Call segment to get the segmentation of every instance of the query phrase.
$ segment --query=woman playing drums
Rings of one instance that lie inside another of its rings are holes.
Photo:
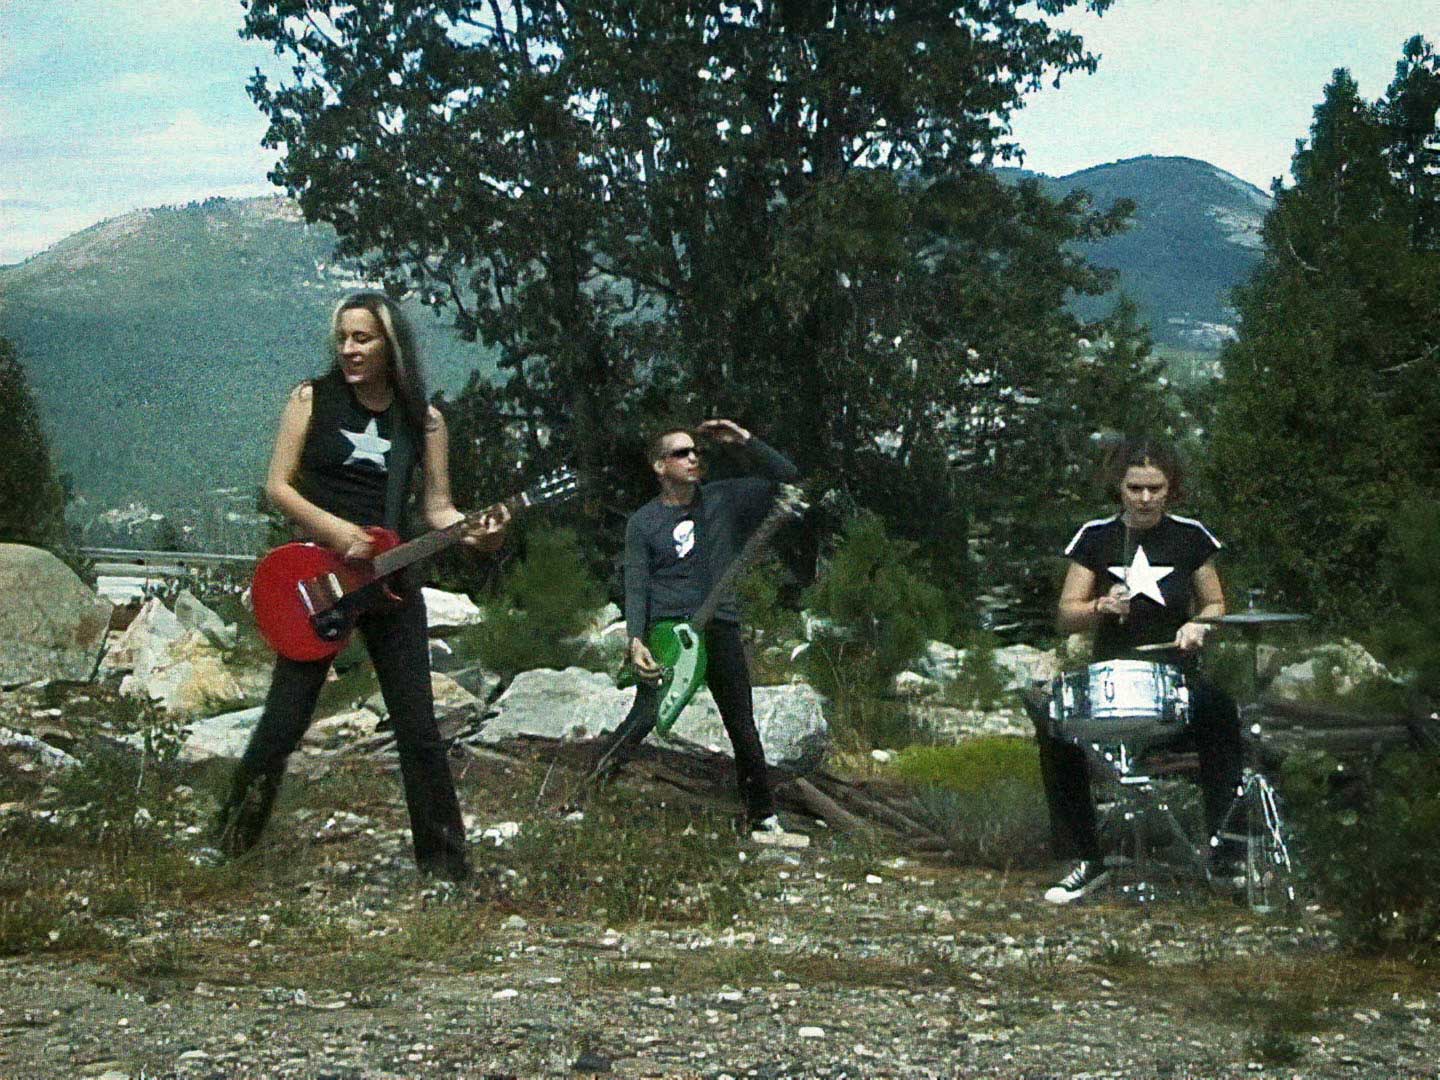
[[[1210,626],[1196,620],[1224,615],[1224,595],[1213,558],[1222,546],[1201,522],[1167,513],[1167,507],[1181,496],[1182,474],[1172,449],[1152,439],[1131,439],[1119,445],[1106,462],[1105,483],[1120,498],[1121,513],[1083,524],[1064,550],[1070,562],[1058,605],[1057,626],[1064,632],[1094,631],[1094,661],[1134,659],[1179,665],[1190,691],[1191,727],[1184,738],[1198,749],[1207,823],[1212,836],[1231,801],[1241,776],[1242,753],[1238,711],[1229,696],[1198,675],[1198,656]],[[1036,713],[1037,738],[1056,854],[1077,860],[1068,874],[1045,894],[1045,900],[1062,905],[1081,898],[1106,880],[1084,752],[1070,741],[1052,737],[1046,716]],[[1237,853],[1223,846],[1214,849],[1213,859],[1221,864],[1233,861]]]

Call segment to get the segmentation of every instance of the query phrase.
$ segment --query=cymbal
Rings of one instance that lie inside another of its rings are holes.
[[[1251,609],[1217,616],[1197,617],[1194,622],[1216,625],[1257,626],[1266,626],[1307,621],[1311,617],[1306,614],[1278,612]]]

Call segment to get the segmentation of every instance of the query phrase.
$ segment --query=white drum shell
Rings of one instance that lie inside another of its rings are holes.
[[[1058,675],[1053,684],[1050,708],[1051,735],[1081,743],[1103,745],[1153,743],[1177,736],[1189,726],[1189,692],[1179,667],[1137,660],[1112,660],[1089,665],[1085,670]]]

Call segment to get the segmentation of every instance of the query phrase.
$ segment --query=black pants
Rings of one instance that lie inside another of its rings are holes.
[[[1101,855],[1085,751],[1068,740],[1050,736],[1048,701],[1026,696],[1025,703],[1036,729],[1042,778],[1048,804],[1053,854],[1058,858],[1100,859]],[[1209,836],[1215,834],[1239,787],[1243,765],[1243,748],[1238,709],[1233,699],[1212,682],[1187,674],[1186,679],[1190,692],[1191,720],[1189,729],[1165,748],[1198,750],[1201,787]]]
[[[430,679],[425,608],[418,591],[399,605],[376,609],[361,616],[358,627],[375,668],[397,742],[415,856],[421,870],[458,881],[469,874],[463,822],[443,740],[435,720]],[[221,844],[230,855],[253,847],[266,824],[290,754],[297,749],[309,725],[331,661],[291,661],[278,658],[264,708],[245,750],[220,822]]]
[[[754,721],[752,688],[739,626],[733,622],[712,620],[704,633],[707,655],[706,682],[713,695],[734,751],[738,789],[750,822],[754,824],[775,813],[763,747]],[[610,763],[612,769],[631,757],[655,725],[660,699],[659,687],[641,682],[630,712],[611,738],[619,743]]]

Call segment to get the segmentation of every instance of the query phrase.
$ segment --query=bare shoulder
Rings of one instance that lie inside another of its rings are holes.
[[[434,404],[427,406],[425,421],[425,430],[427,434],[445,431],[445,421],[443,415]]]
[[[308,404],[313,400],[314,391],[313,382],[310,380],[304,380],[295,386],[290,392],[289,399],[292,402],[298,402]]]

